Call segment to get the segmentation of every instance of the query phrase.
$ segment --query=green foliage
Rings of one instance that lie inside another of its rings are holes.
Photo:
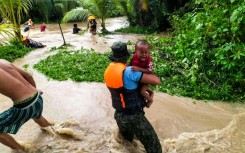
[[[92,10],[92,11],[97,8],[93,7],[90,7],[94,5],[94,4],[95,3],[90,0],[88,3],[88,0],[84,1],[78,0],[54,0],[55,10],[57,11],[54,11],[51,0],[32,0],[33,4],[33,5],[32,9],[28,12],[31,12],[25,17],[26,21],[29,18],[34,19],[32,20],[36,22],[34,23],[40,22],[44,22],[49,23],[50,21],[55,22],[53,21],[59,20],[60,17],[66,16],[63,20],[64,22],[77,21],[85,21],[87,18],[88,14],[88,10]],[[111,17],[122,16],[122,9],[110,1],[107,0],[111,6],[109,10],[107,8],[108,12],[108,16],[106,17]],[[94,11],[97,12],[97,11],[98,10]],[[83,10],[85,11],[80,11]],[[80,12],[81,14],[78,13]],[[90,12],[93,13],[95,12]]]
[[[156,90],[173,94],[201,99],[224,100],[245,102],[245,46],[243,38],[244,34],[244,24],[245,20],[244,11],[245,2],[241,0],[224,1],[198,0],[196,4],[199,8],[194,11],[181,16],[174,15],[172,19],[174,30],[171,37],[149,37],[145,38],[151,43],[151,55],[155,65],[154,69],[154,73],[158,75],[161,79],[161,84],[155,88]],[[84,50],[73,52],[65,50],[37,64],[36,68],[51,78],[62,80],[66,80],[69,78],[76,81],[91,81],[102,82],[104,71],[109,62],[107,58],[107,54],[100,54]]]
[[[15,59],[23,57],[25,55],[31,51],[33,49],[27,48],[25,47],[22,42],[21,42],[17,40],[14,40],[10,41],[11,45],[7,46],[0,46],[0,57],[1,59],[5,59],[11,62],[13,62]]]
[[[150,27],[149,28],[145,27],[135,26],[131,26],[129,27],[123,28],[115,30],[115,32],[127,33],[140,34],[151,34],[155,33],[155,30]]]
[[[106,20],[112,12],[112,8],[115,8],[115,6],[112,1],[113,0],[82,0],[80,1],[83,7],[80,10],[79,8],[72,10],[66,14],[64,18],[63,17],[63,22],[67,22],[71,21],[78,20],[84,21],[88,16],[90,14],[95,16],[101,20],[102,33],[107,32],[105,25],[105,22]]]
[[[108,54],[103,54],[95,53],[94,51],[83,49],[76,51],[69,51],[66,49],[61,49],[56,55],[48,57],[47,59],[43,60],[34,66],[37,69],[46,75],[50,78],[62,81],[62,80],[66,80],[70,79],[75,81],[102,82],[103,82],[103,74],[109,62],[108,58]]]
[[[116,3],[122,7],[124,13],[127,17],[130,24],[130,26],[135,26],[137,25],[141,27],[150,27],[156,31],[158,32],[161,31],[165,30],[170,27],[169,18],[171,14],[172,13],[176,11],[181,7],[187,2],[190,0],[183,1],[179,0],[113,0],[117,2]]]
[[[108,14],[109,16],[109,11],[111,8],[113,4],[111,0],[83,0],[82,3],[82,4],[84,8],[89,10],[91,14],[92,14],[102,19],[104,18],[108,18],[109,17]]]
[[[174,29],[173,38],[159,38],[147,37],[154,49],[153,50],[153,60],[155,63],[155,73],[162,77],[162,84],[157,88],[161,91],[184,96],[188,96],[200,99],[231,100],[245,101],[245,49],[244,51],[245,45],[242,41],[242,35],[245,36],[242,30],[245,20],[244,12],[245,4],[244,0],[222,1],[197,0],[197,4],[203,8],[180,17],[174,15],[172,21]]]
[[[65,13],[75,8],[80,6],[80,4],[78,0],[53,0],[54,2],[54,8],[51,0],[32,0],[33,4],[33,6],[31,10],[28,12],[30,12],[28,16],[25,17],[25,19],[31,18],[35,23],[40,22],[44,22],[49,23],[50,21],[55,22],[53,21],[58,21],[63,17]]]
[[[13,27],[12,24],[4,23],[5,24],[0,24],[0,35],[3,37],[7,40],[8,40],[8,37],[13,37],[13,35],[10,30],[14,28]]]
[[[1,16],[11,23],[14,28],[13,28],[16,38],[19,38],[20,40],[20,26],[23,15],[28,13],[28,11],[32,6],[31,0],[0,0],[0,12]]]
[[[28,12],[30,12],[25,18],[27,21],[30,17],[35,23],[42,21],[40,22],[43,22],[49,23],[50,20],[53,12],[52,11],[52,4],[50,0],[41,0],[43,1],[37,0],[33,0],[33,6],[31,10]]]
[[[90,12],[86,9],[81,8],[78,8],[74,9],[66,13],[62,20],[63,22],[78,21],[86,21],[88,17],[89,13]]]
[[[108,17],[115,17],[124,16],[123,11],[123,9],[115,3],[112,2],[112,7],[111,5],[110,9],[108,13]]]

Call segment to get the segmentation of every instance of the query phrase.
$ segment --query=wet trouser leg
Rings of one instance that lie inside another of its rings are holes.
[[[133,141],[134,135],[131,129],[127,127],[131,126],[130,125],[130,123],[125,119],[123,119],[122,114],[118,114],[116,112],[114,116],[119,128],[119,130],[121,134],[124,138],[125,139],[131,142]]]
[[[119,130],[125,139],[132,141],[134,135],[137,137],[144,146],[147,152],[148,153],[162,153],[162,148],[156,133],[155,132],[153,128],[145,116],[143,112],[132,115],[124,115],[120,113],[115,113],[115,118],[119,128]]]

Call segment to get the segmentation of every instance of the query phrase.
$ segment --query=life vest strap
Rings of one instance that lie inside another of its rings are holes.
[[[120,97],[122,105],[122,108],[126,109],[124,108],[126,107],[125,104],[124,98],[122,93],[120,93]]]

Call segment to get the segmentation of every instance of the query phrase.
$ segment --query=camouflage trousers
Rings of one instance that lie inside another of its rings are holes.
[[[120,132],[125,139],[131,142],[133,141],[134,136],[143,144],[145,148],[147,153],[162,153],[162,149],[157,135],[153,128],[145,116],[143,111],[141,112],[139,112],[133,115],[125,115],[121,113],[115,112],[114,117],[117,123]]]

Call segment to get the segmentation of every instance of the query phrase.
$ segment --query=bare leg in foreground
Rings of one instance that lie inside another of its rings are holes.
[[[18,150],[26,151],[27,148],[24,146],[23,146],[16,141],[13,137],[8,134],[4,133],[0,133],[0,142],[5,145],[11,148],[11,149]],[[34,119],[34,121],[38,124],[40,125],[38,126],[45,127],[53,125],[47,121],[42,115],[39,119]]]

